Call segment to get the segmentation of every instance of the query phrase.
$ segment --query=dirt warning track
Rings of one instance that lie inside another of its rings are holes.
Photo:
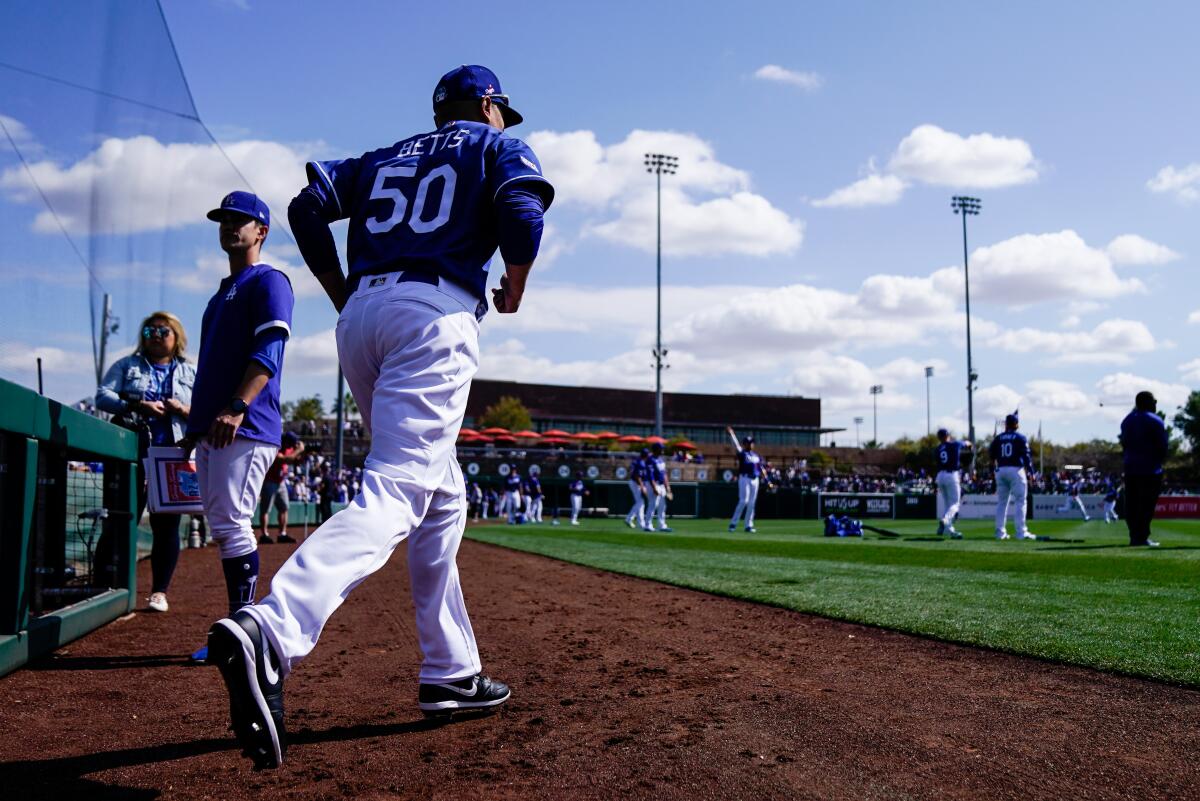
[[[140,611],[0,681],[0,794],[6,799],[226,799],[230,798],[497,799],[1118,799],[1200,799],[1200,692],[935,642],[688,591],[466,541],[459,560],[486,672],[513,685],[513,698],[499,713],[442,725],[425,721],[415,706],[418,649],[402,549],[381,572],[364,583],[331,621],[318,648],[286,685],[290,749],[283,769],[255,774],[227,732],[226,697],[217,671],[185,662],[225,604],[218,560],[214,551],[184,551],[165,615]],[[262,548],[264,573],[271,573],[292,550],[278,544]]]

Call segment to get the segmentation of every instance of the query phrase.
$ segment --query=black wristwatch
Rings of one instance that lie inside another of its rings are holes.
[[[236,414],[244,414],[248,408],[248,404],[242,399],[236,397],[230,401],[229,406],[230,410]]]

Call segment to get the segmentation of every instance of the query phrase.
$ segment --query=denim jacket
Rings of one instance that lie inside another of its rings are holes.
[[[100,410],[116,415],[126,411],[131,405],[120,397],[121,392],[142,396],[149,386],[152,369],[149,362],[140,354],[134,353],[115,362],[107,371],[96,395],[96,405]],[[186,406],[190,406],[195,378],[195,366],[179,358],[175,364],[172,382],[172,396]],[[173,413],[171,419],[172,432],[177,442],[184,438],[187,420]]]

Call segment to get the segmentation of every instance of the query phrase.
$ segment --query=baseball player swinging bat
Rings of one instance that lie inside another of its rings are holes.
[[[731,426],[727,426],[726,430],[737,452],[738,464],[738,502],[729,524],[729,531],[735,531],[740,518],[745,514],[745,531],[750,534],[755,531],[754,524],[755,506],[760,482],[760,478],[770,486],[762,457],[754,451],[754,437],[749,435],[739,440]]]

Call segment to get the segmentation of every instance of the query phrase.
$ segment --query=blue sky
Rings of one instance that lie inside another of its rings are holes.
[[[881,382],[879,435],[923,434],[926,419],[924,365],[934,365],[932,417],[961,431],[966,418],[960,228],[948,202],[954,193],[982,197],[983,214],[969,221],[977,428],[1017,406],[1057,441],[1110,436],[1137,389],[1150,388],[1172,409],[1200,379],[1200,363],[1191,345],[1200,314],[1192,263],[1199,250],[1200,160],[1194,32],[1200,11],[1186,3],[1076,5],[908,3],[582,4],[573,3],[343,4],[166,0],[162,7],[200,116],[279,217],[302,181],[303,159],[357,154],[429,128],[431,88],[443,72],[465,61],[493,67],[527,121],[511,132],[532,144],[559,192],[525,306],[516,318],[485,320],[482,376],[515,380],[651,388],[654,321],[653,182],[640,167],[646,149],[679,154],[680,174],[664,182],[664,339],[671,351],[666,386],[690,391],[788,393],[822,397],[826,424],[853,429],[853,416],[872,417],[868,386]],[[241,181],[193,122],[108,101],[85,107],[86,131],[65,123],[40,94],[74,92],[0,74],[0,108],[58,209],[78,208],[79,234],[129,331],[152,306],[172,307],[198,337],[202,305],[221,276],[221,254],[201,211]],[[0,337],[0,375],[29,382],[28,354],[43,348],[50,392],[71,399],[88,391],[87,306],[67,271],[45,268],[74,258],[0,139],[0,281],[13,323]],[[127,90],[171,109],[187,102],[176,75],[147,66],[165,54],[152,40],[155,14],[109,28],[152,43],[103,70],[96,53],[67,46],[49,26],[10,40],[59,78]],[[291,273],[299,297],[284,381],[284,396],[333,392],[332,313],[282,231],[274,231],[268,255]],[[72,310],[45,333],[46,310],[62,299]],[[111,233],[88,237],[87,220]]]

